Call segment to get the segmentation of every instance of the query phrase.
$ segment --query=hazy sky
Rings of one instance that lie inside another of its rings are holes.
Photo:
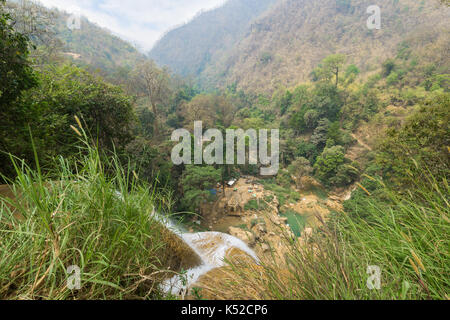
[[[181,23],[189,21],[192,18],[201,10],[210,9],[218,6],[225,2],[225,0],[40,0],[41,3],[48,7],[55,7],[71,13],[79,13],[101,26],[109,29],[123,38],[139,46],[142,50],[146,51],[150,50],[153,45],[162,35],[166,31]]]

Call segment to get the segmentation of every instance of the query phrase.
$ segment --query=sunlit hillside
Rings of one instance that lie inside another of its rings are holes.
[[[179,40],[170,34],[161,41],[164,45],[157,47],[151,55],[168,57],[177,56],[177,62],[169,60],[160,60],[176,70],[184,70],[198,76],[202,85],[207,88],[222,87],[236,83],[241,88],[256,91],[272,91],[279,86],[291,86],[310,79],[310,74],[318,63],[329,54],[340,53],[348,55],[348,61],[355,64],[363,72],[370,72],[376,69],[379,64],[388,58],[395,57],[400,46],[406,46],[413,51],[416,56],[425,58],[428,63],[435,62],[442,66],[449,67],[446,55],[450,46],[449,41],[450,10],[442,8],[439,1],[393,0],[382,0],[377,2],[381,9],[382,26],[380,30],[368,30],[366,23],[368,17],[367,8],[374,3],[366,0],[280,0],[267,11],[253,21],[244,33],[239,34],[233,45],[223,46],[217,51],[216,41],[208,45],[205,40],[202,44],[214,52],[201,69],[189,69],[195,56],[192,52],[184,49]],[[210,28],[193,29],[195,25],[215,25],[215,21],[229,17],[225,8],[213,12],[218,18],[208,21],[205,13],[183,28],[193,32],[184,34],[181,39],[195,48],[200,48],[193,42],[211,35]]]

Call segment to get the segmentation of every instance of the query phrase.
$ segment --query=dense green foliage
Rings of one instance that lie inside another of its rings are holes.
[[[11,16],[0,10],[0,98],[1,118],[5,120],[12,108],[10,105],[15,101],[17,97],[22,91],[32,87],[37,83],[27,59],[29,54],[27,37],[22,34],[15,31],[11,25]],[[3,0],[0,4],[2,7]]]
[[[28,39],[23,35],[15,31],[10,24],[11,20],[10,15],[5,13],[0,7],[0,149],[3,150],[7,149],[7,143],[8,136],[15,136],[18,134],[11,129],[16,127],[18,122],[20,123],[24,118],[29,116],[20,104],[16,103],[18,97],[23,91],[31,88],[37,84],[36,77],[30,65],[28,58],[29,53],[28,46]],[[0,166],[5,167],[5,155],[0,153]],[[0,1],[0,6],[4,5],[4,1]]]
[[[207,166],[187,166],[181,181],[183,190],[183,197],[182,202],[185,203],[186,208],[193,211],[198,210],[203,202],[204,203],[211,195],[210,190],[214,189],[218,181],[221,181],[221,172],[213,167]]]
[[[381,151],[377,160],[379,166],[383,168],[383,173],[388,177],[396,180],[400,183],[410,180],[410,176],[415,170],[418,163],[422,163],[426,169],[424,176],[431,173],[434,177],[450,177],[450,170],[449,153],[450,139],[450,94],[440,94],[428,99],[422,107],[410,117],[404,125],[397,129],[393,129],[388,132],[388,138],[381,144]]]
[[[125,95],[121,89],[113,86],[79,68],[69,65],[63,65],[59,67],[49,67],[38,73],[39,86],[23,93],[14,103],[17,112],[15,113],[10,109],[7,113],[10,120],[6,125],[9,130],[3,130],[2,150],[28,160],[28,163],[32,163],[33,155],[31,148],[31,135],[33,138],[44,166],[48,165],[56,155],[70,155],[75,139],[70,128],[74,114],[83,120],[85,127],[96,140],[101,150],[113,150],[113,146],[123,151],[124,146],[132,140],[131,127],[134,117],[131,98]],[[8,157],[2,156],[2,166],[6,174],[11,166]]]

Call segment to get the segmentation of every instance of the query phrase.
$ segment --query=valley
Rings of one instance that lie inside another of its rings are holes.
[[[369,0],[229,0],[217,8],[202,12],[183,24],[164,33],[148,54],[83,16],[79,28],[66,27],[70,13],[27,0],[0,2],[0,299],[19,300],[448,300],[450,292],[450,222],[449,218],[450,138],[450,7],[445,1],[379,0],[382,26],[376,30],[367,27]],[[157,23],[143,23],[144,14],[125,2],[121,4],[140,24],[139,34],[157,27]],[[372,290],[367,283],[369,265],[382,269],[381,290]],[[98,15],[125,24],[125,17],[109,16],[118,6],[95,5]],[[67,270],[79,270],[79,287],[71,286],[72,273]],[[172,3],[163,10],[180,9]]]

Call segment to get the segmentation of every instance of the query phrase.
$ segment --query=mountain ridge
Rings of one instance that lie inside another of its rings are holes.
[[[138,61],[148,58],[140,52],[128,41],[123,39],[110,30],[102,27],[83,16],[80,17],[80,28],[69,28],[68,21],[72,14],[55,8],[48,8],[38,3],[30,1],[7,1],[7,9],[11,12],[17,27],[28,35],[35,45],[54,46],[54,51],[64,54],[65,56],[70,57],[78,64],[83,64],[107,74],[115,72],[119,68],[132,69]],[[42,36],[47,37],[42,40]]]
[[[242,34],[245,33],[251,21],[273,4],[277,0],[230,0],[220,7],[200,13],[189,22],[167,32],[155,45],[148,55],[161,65],[168,66],[176,73],[186,76],[197,76],[211,60],[215,60],[215,54],[220,51],[229,49],[236,44]],[[184,61],[185,57],[187,60],[186,64]],[[181,57],[179,52],[182,52]]]
[[[187,50],[176,51],[174,40],[169,37],[162,39],[167,48],[157,48],[158,54],[150,53],[150,57],[155,58],[156,62],[168,66],[176,72],[189,69],[204,89],[217,89],[236,84],[241,89],[259,92],[273,92],[278,87],[288,87],[310,80],[310,74],[320,61],[329,54],[338,53],[346,54],[349,62],[357,65],[363,74],[369,74],[385,60],[394,57],[402,44],[406,43],[417,56],[445,64],[445,50],[449,48],[450,12],[449,7],[444,7],[437,1],[381,0],[377,3],[381,7],[382,30],[368,30],[366,23],[368,17],[367,8],[374,3],[364,0],[281,0],[274,3],[266,10],[259,13],[237,39],[228,46],[213,50],[213,54],[203,63],[204,68],[188,69],[194,56]],[[177,63],[171,62],[160,57],[165,55],[177,57]],[[225,20],[227,14],[222,8],[215,12]],[[199,23],[199,16],[184,28]],[[193,38],[201,38],[201,34],[194,34]],[[433,55],[442,57],[432,57],[429,51],[434,51]],[[189,42],[189,37],[185,36],[185,41]],[[205,51],[211,50],[210,46]]]

